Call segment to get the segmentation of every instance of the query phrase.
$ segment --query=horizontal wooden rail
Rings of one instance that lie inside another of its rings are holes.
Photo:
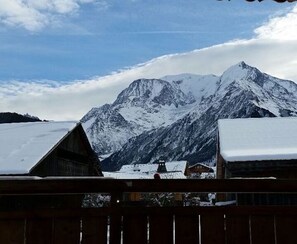
[[[297,191],[297,180],[289,180],[258,179],[206,180],[117,180],[108,178],[92,177],[52,177],[48,178],[24,177],[15,178],[11,177],[0,178],[0,202],[17,203],[23,199],[23,203],[35,203],[14,208],[9,204],[4,208],[0,209],[0,243],[47,244],[93,244],[97,243],[110,244],[162,244],[166,243],[183,244],[214,244],[253,244],[257,243],[266,244],[276,244],[297,243],[297,236],[295,232],[297,221],[297,205],[263,206],[219,206],[155,207],[144,205],[130,205],[120,201],[125,192],[216,192],[243,193],[287,193],[294,196]],[[107,207],[89,208],[81,208],[80,205],[75,205],[76,201],[81,200],[81,195],[71,196],[75,194],[85,194],[88,193],[107,193],[111,195],[111,200]],[[65,205],[43,205],[44,201],[57,200],[65,201]],[[37,195],[58,195],[60,194],[69,194],[69,196],[34,196]],[[271,194],[251,194],[267,196]],[[152,194],[156,195],[168,195],[166,194]],[[240,196],[246,194],[236,194]],[[40,206],[36,205],[40,201]]]
[[[276,215],[289,215],[297,217],[297,206],[210,206],[203,207],[199,206],[193,206],[189,207],[122,207],[116,208],[112,207],[92,208],[62,209],[41,209],[19,210],[14,211],[10,210],[0,211],[0,219],[8,219],[31,218],[49,218],[54,216],[57,218],[75,218],[73,217],[83,218],[109,216],[116,211],[120,212],[121,215],[147,215],[154,214],[162,216],[163,215],[170,215],[181,214],[185,215],[206,214],[231,214],[240,216],[243,215],[259,215],[263,216]]]
[[[26,178],[22,177],[18,179],[4,178],[4,179],[0,177],[0,195],[22,195],[45,194],[74,194],[97,193],[143,192],[207,192],[252,193],[297,193],[297,180],[284,180],[262,179],[238,179],[222,180],[212,179],[208,180],[180,179],[175,180],[171,179],[157,180],[152,179],[136,180],[119,180],[107,178],[93,177],[64,177],[36,178]]]
[[[291,215],[297,217],[297,206],[210,206],[203,207],[199,206],[192,206],[190,207],[122,207],[116,208],[112,207],[92,208],[61,209],[37,209],[23,210],[11,211],[13,210],[0,211],[0,219],[37,218],[49,218],[53,216],[57,218],[72,218],[77,217],[81,218],[109,216],[116,211],[120,212],[121,215],[149,215],[154,214],[162,216],[163,215],[170,215],[181,214],[185,215],[206,214],[223,214],[246,215],[246,214],[253,215],[259,215],[263,216],[270,215]]]

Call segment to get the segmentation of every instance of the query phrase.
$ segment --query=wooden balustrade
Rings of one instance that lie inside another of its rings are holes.
[[[297,236],[295,232],[297,221],[297,206],[209,206],[205,207],[197,206],[179,207],[181,206],[161,207],[133,206],[126,204],[122,204],[122,195],[126,192],[207,192],[250,193],[297,193],[297,181],[291,180],[157,180],[117,180],[91,177],[86,178],[49,178],[41,179],[21,178],[17,180],[13,178],[0,179],[0,202],[7,197],[36,197],[36,195],[50,196],[57,195],[62,197],[88,193],[109,193],[111,197],[110,205],[106,207],[92,208],[79,208],[68,203],[64,206],[53,208],[43,206],[5,209],[0,210],[0,243],[45,244],[76,243],[91,244],[95,243],[126,244],[159,243],[164,244],[168,243],[185,244],[197,243],[204,244],[212,243],[219,244],[258,244],[276,244],[297,243]]]

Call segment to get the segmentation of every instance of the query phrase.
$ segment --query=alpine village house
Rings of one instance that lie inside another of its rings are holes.
[[[29,122],[27,123],[10,123],[0,124],[0,178],[20,179],[25,178],[32,178],[56,176],[64,177],[65,176],[102,176],[99,160],[92,148],[81,124],[74,122]],[[74,206],[81,207],[83,195],[67,195],[65,196],[18,196],[0,197],[0,209],[7,209],[34,208],[49,207]]]
[[[80,123],[72,122],[30,122],[28,123],[10,123],[0,124],[0,175],[21,176],[38,176],[42,177],[51,176],[102,176],[99,164],[100,163],[98,158],[92,149],[87,137]]]
[[[274,118],[260,118],[238,119],[223,119],[218,121],[217,169],[217,179],[241,178],[276,179],[297,179],[297,117],[276,117]],[[297,196],[294,194],[285,197],[279,193],[273,196],[266,194],[265,195],[259,194],[252,195],[246,194],[237,194],[237,202],[240,204],[286,204],[297,203]]]

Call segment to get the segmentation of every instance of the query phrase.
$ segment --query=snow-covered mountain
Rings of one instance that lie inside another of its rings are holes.
[[[151,163],[162,157],[168,160],[174,160],[187,159],[190,163],[209,160],[215,156],[217,120],[222,118],[277,116],[295,116],[297,112],[297,85],[291,81],[278,79],[260,72],[259,70],[241,62],[227,69],[221,76],[210,75],[206,76],[187,74],[168,76],[158,79],[140,79],[131,83],[129,87],[122,91],[113,104],[108,104],[98,108],[94,108],[82,118],[82,122],[93,145],[98,155],[107,154],[113,154],[103,161],[103,168],[109,170],[119,168],[122,164],[141,163]]]
[[[170,82],[159,79],[140,79],[131,83],[128,88],[121,92],[113,104],[107,104],[98,108],[94,108],[82,118],[83,125],[93,145],[95,150],[99,155],[112,153],[120,149],[131,138],[149,130],[172,124],[177,119],[182,117],[187,113],[189,108],[195,103],[195,99],[191,96],[187,95],[183,92],[178,87],[172,86]]]

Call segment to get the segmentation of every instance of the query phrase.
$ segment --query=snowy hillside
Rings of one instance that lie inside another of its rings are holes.
[[[190,74],[184,74],[164,77],[159,79],[140,79],[131,83],[129,87],[121,92],[114,103],[97,108],[93,108],[82,120],[88,135],[98,155],[113,154],[103,162],[104,169],[118,169],[122,164],[139,163],[151,163],[162,157],[169,161],[185,159],[193,163],[199,161],[205,161],[214,158],[216,142],[217,120],[221,118],[278,116],[295,116],[297,111],[297,85],[291,81],[281,80],[260,72],[259,70],[241,62],[227,69],[220,77],[212,75],[203,76]]]

